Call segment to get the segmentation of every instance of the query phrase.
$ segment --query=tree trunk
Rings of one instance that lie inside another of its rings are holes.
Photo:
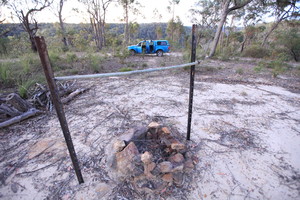
[[[62,17],[62,12],[64,0],[60,0],[60,5],[58,15],[59,13],[59,22],[62,34],[62,40],[65,47],[68,48],[69,44],[66,34],[66,32],[64,24]]]
[[[240,52],[242,53],[244,49],[245,44],[247,40],[247,36],[245,34],[245,37],[242,43]]]
[[[125,22],[124,37],[124,44],[127,45],[128,45],[129,35],[129,18],[128,14],[129,16],[128,10],[128,6],[129,6],[127,2],[126,3],[124,6],[125,6]]]
[[[222,12],[221,19],[218,25],[217,30],[214,37],[212,48],[210,52],[209,57],[210,57],[214,56],[219,40],[222,30],[224,24],[226,20],[228,14],[228,10],[230,2],[230,0],[226,0],[226,1],[223,8]]]
[[[269,31],[269,33],[268,31],[264,38],[262,43],[261,46],[264,47],[267,41],[267,40],[273,31],[277,28],[279,24],[282,20],[279,20],[274,24],[273,25]]]

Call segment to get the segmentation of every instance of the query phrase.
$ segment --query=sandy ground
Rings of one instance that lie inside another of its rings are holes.
[[[197,155],[200,161],[192,172],[185,176],[181,187],[170,187],[157,194],[140,192],[134,189],[129,180],[116,180],[112,169],[107,166],[107,160],[111,152],[109,147],[114,139],[122,137],[132,129],[147,125],[152,121],[159,121],[184,138],[186,133],[189,84],[189,75],[187,70],[176,70],[129,76],[77,81],[76,85],[90,89],[64,107],[85,183],[79,185],[75,176],[58,120],[54,112],[30,119],[0,131],[0,199],[8,200],[13,199],[64,199],[96,199],[128,200],[137,199],[189,199],[193,200],[206,199],[300,199],[300,161],[299,157],[300,145],[300,80],[292,70],[275,78],[268,72],[252,73],[256,64],[251,60],[221,62],[217,60],[202,61],[201,68],[197,68],[195,86],[191,141],[182,141],[193,147],[192,151]],[[154,56],[129,58],[124,62],[135,64],[140,70],[139,64],[145,63],[149,66],[167,66],[177,64],[183,60],[175,54],[159,58]],[[106,72],[112,70],[110,65],[107,65]]]
[[[128,182],[115,180],[110,175],[111,169],[106,165],[107,147],[113,139],[120,136],[129,129],[139,126],[145,126],[154,120],[159,121],[186,136],[189,78],[186,71],[172,71],[122,77],[115,77],[86,81],[77,81],[80,85],[91,89],[64,107],[85,182],[79,186],[66,148],[60,126],[55,114],[43,115],[0,131],[1,141],[0,170],[0,199],[95,199],[188,199],[273,199],[300,199],[300,161],[299,157],[300,145],[300,94],[289,91],[281,87],[262,84],[237,84],[206,82],[197,79],[195,83],[194,104],[191,139],[190,143],[194,144],[194,150],[200,161],[190,176],[185,176],[183,188],[171,188],[158,194],[145,194],[135,191]]]

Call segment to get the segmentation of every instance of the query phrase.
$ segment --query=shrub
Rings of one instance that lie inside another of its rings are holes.
[[[77,58],[76,54],[72,53],[68,53],[66,57],[66,60],[67,62],[72,64],[72,63],[76,62],[78,58]]]
[[[53,69],[57,70],[60,69],[59,64],[58,62],[60,61],[60,57],[58,53],[52,51],[50,52],[49,53],[49,57],[51,64],[53,68]]]
[[[21,60],[20,60],[23,72],[24,73],[26,74],[31,72],[35,69],[39,67],[39,60],[36,54],[28,53],[21,57]]]
[[[238,68],[236,71],[236,73],[242,75],[244,72],[245,71],[241,68]]]
[[[264,68],[271,69],[271,70],[273,77],[277,77],[279,74],[283,73],[287,70],[289,66],[286,64],[281,60],[274,60],[270,62],[267,62],[263,61],[259,62],[259,64],[256,68],[261,71]]]
[[[299,61],[300,59],[300,39],[299,32],[297,28],[290,28],[292,29],[285,30],[281,32],[280,31],[278,35],[277,33],[277,42],[282,46],[283,46],[286,51],[295,61]]]
[[[101,63],[103,62],[103,57],[96,55],[91,55],[91,54],[88,56],[90,68],[94,73],[99,73],[102,69]]]
[[[123,67],[122,69],[121,67],[119,71],[122,72],[133,71],[133,69],[128,67]]]
[[[257,65],[259,66],[254,67],[254,71],[257,73],[261,72],[263,68],[263,66]]]
[[[242,55],[245,57],[261,58],[268,57],[270,54],[269,50],[258,45],[253,45],[249,46],[246,50],[245,49]]]
[[[271,58],[274,59],[278,59],[284,61],[289,61],[293,59],[293,57],[291,55],[286,49],[282,48],[274,48],[271,53]]]
[[[25,81],[25,82],[18,85],[18,90],[20,97],[25,98],[27,98],[29,89],[29,88],[36,82],[32,80],[29,80]]]
[[[11,74],[10,67],[8,63],[0,63],[0,82],[2,82],[4,84],[8,84],[11,80],[10,78]]]

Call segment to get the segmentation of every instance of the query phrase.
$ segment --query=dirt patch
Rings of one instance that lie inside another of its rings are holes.
[[[189,81],[188,71],[180,70],[130,76],[78,81],[79,85],[91,89],[64,107],[82,171],[85,184],[78,185],[66,148],[58,121],[54,114],[50,114],[26,121],[0,131],[1,142],[0,169],[1,184],[0,189],[0,199],[193,199],[300,199],[300,164],[298,156],[300,144],[300,94],[275,85],[263,77],[255,77],[260,82],[248,83],[250,79],[244,82],[230,82],[233,75],[226,82],[218,81],[217,77],[227,80],[219,70],[200,75],[202,70],[198,68],[196,77],[191,139],[188,143],[199,160],[193,171],[182,180],[182,188],[172,186],[161,190],[159,194],[144,193],[135,189],[128,181],[117,181],[111,177],[105,154],[105,150],[110,142],[130,130],[140,126],[146,126],[153,121],[158,121],[177,130],[181,137],[185,137],[187,120]],[[148,57],[153,62],[159,64],[161,60]],[[296,79],[290,79],[293,84],[298,83]],[[212,79],[204,79],[203,76],[211,76]]]

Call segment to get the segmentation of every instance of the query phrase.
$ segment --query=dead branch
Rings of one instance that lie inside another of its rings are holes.
[[[76,89],[75,91],[71,93],[66,97],[61,100],[61,101],[63,104],[67,103],[77,96],[78,95],[86,91],[88,89]]]
[[[30,109],[26,112],[25,112],[18,116],[12,118],[6,121],[0,123],[0,128],[3,128],[11,125],[22,121],[26,119],[42,113],[43,112],[34,108],[32,108]]]

